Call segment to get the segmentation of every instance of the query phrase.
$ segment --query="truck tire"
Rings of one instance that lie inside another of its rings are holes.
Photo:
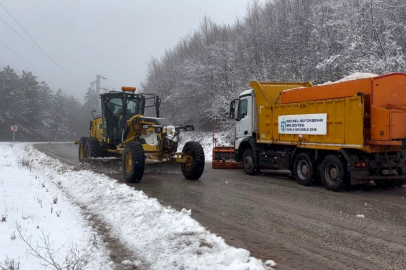
[[[181,163],[181,170],[185,178],[189,180],[196,180],[200,178],[204,170],[205,162],[205,157],[204,152],[202,147],[199,142],[190,141],[185,144],[183,148],[182,153],[187,154],[187,160],[185,163]]]
[[[243,168],[246,174],[250,175],[254,175],[258,173],[259,173],[259,169],[255,161],[255,158],[253,153],[251,149],[246,149],[243,154],[242,158]]]
[[[87,154],[87,158],[98,157],[100,156],[100,146],[98,140],[95,138],[91,138],[93,137],[89,138],[88,137],[86,144]]]
[[[338,191],[343,191],[349,189],[350,185],[349,179],[346,179],[346,173],[342,163],[339,158],[333,155],[330,155],[325,158],[321,164],[320,170],[320,174],[321,180],[324,186],[327,190]]]
[[[86,146],[87,140],[90,138],[86,137],[81,137],[80,140],[79,144],[78,151],[79,162],[82,162],[85,157],[86,159]]]
[[[145,165],[145,159],[144,150],[140,142],[132,142],[124,148],[122,160],[122,170],[124,179],[128,182],[135,183],[139,183],[142,179],[144,173]]]
[[[314,165],[312,161],[309,156],[305,153],[301,153],[295,158],[294,165],[294,169],[293,171],[294,177],[298,183],[299,184],[305,186],[309,186],[314,184]]]

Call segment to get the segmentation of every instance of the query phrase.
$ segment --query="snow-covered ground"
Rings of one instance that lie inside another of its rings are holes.
[[[250,256],[249,251],[229,246],[224,240],[207,230],[192,218],[193,214],[190,210],[184,209],[180,212],[160,204],[158,200],[104,175],[85,170],[76,170],[35,150],[29,143],[16,143],[13,148],[11,143],[0,143],[0,266],[6,269],[13,263],[21,269],[58,269],[51,264],[58,264],[61,268],[75,262],[88,265],[86,269],[115,269],[116,265],[111,260],[108,247],[90,224],[95,216],[108,226],[111,234],[136,255],[134,259],[121,261],[123,265],[132,265],[134,269],[268,269],[275,265],[273,261],[262,262]],[[210,152],[211,148],[208,141],[204,151]],[[66,269],[85,269],[79,267]]]

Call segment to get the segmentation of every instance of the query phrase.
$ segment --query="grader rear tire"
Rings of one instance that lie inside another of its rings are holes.
[[[144,173],[145,165],[145,159],[144,150],[141,143],[137,142],[133,142],[125,147],[123,152],[122,163],[122,167],[123,175],[124,179],[128,182],[135,183],[139,183],[142,179]]]
[[[200,178],[204,170],[205,162],[205,158],[203,149],[200,143],[191,141],[186,143],[183,148],[182,153],[186,154],[187,161],[185,163],[181,163],[181,169],[183,174],[186,179],[191,180],[196,180]]]
[[[96,157],[100,157],[100,148],[98,140],[95,138],[91,138],[93,137],[89,138],[88,138],[86,143],[87,155],[88,158]]]

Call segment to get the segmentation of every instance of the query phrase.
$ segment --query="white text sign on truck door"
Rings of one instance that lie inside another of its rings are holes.
[[[311,114],[289,115],[284,115],[278,116],[278,129],[280,134],[300,134],[323,135],[327,135],[327,116],[326,112],[321,114]]]

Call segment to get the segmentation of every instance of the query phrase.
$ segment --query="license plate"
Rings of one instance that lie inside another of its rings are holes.
[[[385,175],[397,175],[397,171],[394,169],[390,170],[382,170],[382,174]]]

